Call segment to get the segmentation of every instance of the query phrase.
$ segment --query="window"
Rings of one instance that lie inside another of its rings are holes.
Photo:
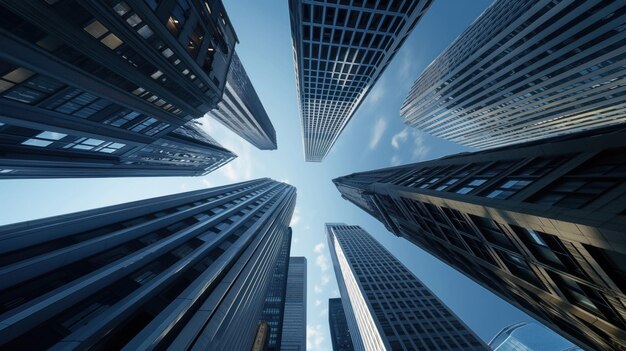
[[[487,179],[481,178],[470,178],[470,179],[464,182],[460,188],[456,190],[456,193],[461,194],[467,194],[471,192],[483,184],[487,181]]]
[[[100,42],[112,50],[117,48],[124,43],[122,40],[114,34],[109,32],[108,28],[103,25],[102,23],[97,20],[95,20],[83,28],[88,33],[93,37],[100,40]]]
[[[502,199],[506,199],[508,198],[531,183],[531,180],[517,179],[508,179],[500,182],[494,187],[487,191],[487,197],[491,198]]]
[[[113,153],[121,149],[126,145],[122,143],[111,142],[107,142],[103,140],[93,138],[89,138],[81,137],[73,142],[68,144],[64,146],[65,150],[70,148],[79,150],[99,152],[106,153]]]
[[[62,139],[68,135],[61,133],[46,131],[44,131],[32,138],[28,139],[21,144],[24,145],[42,147],[46,147],[54,142]]]

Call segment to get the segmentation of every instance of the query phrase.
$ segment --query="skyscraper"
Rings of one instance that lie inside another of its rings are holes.
[[[306,351],[306,295],[307,261],[305,257],[289,257],[289,266],[287,280],[287,288],[285,298],[282,337],[280,348],[281,351]]]
[[[432,0],[418,0],[370,1],[344,1],[332,3],[319,0],[290,0],[289,4],[297,90],[301,119],[305,160],[311,162],[320,162],[328,153],[347,124],[412,30],[431,4]]]
[[[287,281],[290,258],[290,250],[292,234],[291,228],[289,228],[289,233],[284,238],[278,258],[276,262],[270,285],[266,296],[261,319],[267,323],[268,333],[266,351],[278,351],[280,347],[282,338],[283,322],[285,307],[285,297],[287,289]]]
[[[326,225],[326,232],[333,264],[350,332],[355,350],[456,350],[460,351],[477,350],[485,351],[490,349],[414,275],[378,242],[359,226],[335,223]]]
[[[430,161],[349,175],[333,180],[344,197],[383,222],[389,231],[412,242],[509,302],[533,316],[544,324],[585,349],[606,350],[626,350],[625,294],[626,244],[624,233],[626,226],[626,127],[610,127],[523,144],[471,153],[463,153]]]
[[[566,340],[542,326],[533,323],[521,322],[505,327],[490,341],[489,346],[495,351],[584,351],[576,347]]]
[[[155,198],[0,227],[0,348],[25,350],[54,348],[61,349],[98,349],[109,350],[125,348],[131,350],[165,348],[177,349],[251,350],[274,268],[295,206],[296,190],[291,186],[268,179],[260,179],[231,185]]]
[[[0,107],[2,114],[0,118],[0,167],[5,171],[0,177],[49,177],[191,175],[203,174],[231,160],[235,156],[210,140],[181,138],[179,131],[193,119],[200,117],[216,106],[221,98],[237,39],[220,0],[145,1],[52,0],[40,1],[7,0],[0,5],[0,14],[5,19],[0,25]]]
[[[624,1],[600,0],[576,1],[496,0],[481,16],[429,65],[415,82],[401,109],[401,114],[408,124],[430,134],[464,145],[482,149],[518,143],[626,122],[626,106],[623,99],[626,94],[626,71],[623,67],[626,63],[624,32],[626,21],[622,15],[626,9]]]
[[[344,309],[342,303],[341,298],[331,298],[329,301],[329,306],[328,310],[329,316],[329,325],[333,350],[334,351],[354,351],[352,340]]]
[[[273,150],[277,148],[276,135],[274,128],[251,82],[237,54],[235,53],[232,60],[227,78],[226,85],[222,101],[218,104],[218,108],[209,114],[231,130],[258,148],[264,150]]]

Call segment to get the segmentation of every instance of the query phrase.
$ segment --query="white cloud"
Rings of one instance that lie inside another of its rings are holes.
[[[320,281],[322,285],[327,285],[330,281],[330,277],[328,275],[324,275],[322,276]]]
[[[401,157],[400,159],[399,155],[395,155],[391,158],[390,162],[392,166],[396,166],[401,164],[402,162]]]
[[[383,80],[379,80],[372,89],[369,94],[367,100],[370,103],[375,104],[382,100],[385,94],[385,84]]]
[[[325,340],[325,334],[322,330],[322,324],[317,324],[315,325],[307,325],[307,350],[314,350],[319,351],[322,344]]]
[[[391,145],[392,145],[394,149],[399,149],[400,145],[406,141],[409,135],[409,133],[408,128],[404,128],[402,131],[394,135],[393,136],[391,140]]]
[[[372,150],[376,148],[385,131],[387,124],[383,118],[381,117],[375,123],[372,131],[372,135],[370,140],[369,147]]]
[[[316,258],[315,264],[323,271],[327,271],[330,267],[329,261],[328,260],[324,254],[319,254]]]
[[[212,186],[211,182],[207,180],[207,179],[203,177],[202,180],[202,182],[205,186],[210,187]]]
[[[301,219],[300,212],[298,207],[297,206],[294,210],[290,224],[290,226],[294,227],[295,226],[299,223]]]
[[[327,308],[323,308],[320,312],[320,316],[324,316],[328,313],[328,309]]]
[[[322,251],[325,247],[325,245],[322,241],[314,246],[314,252],[320,254],[318,253],[322,253]]]
[[[324,291],[323,290],[319,285],[315,284],[313,288],[313,289],[316,294],[320,294]]]
[[[424,160],[427,154],[429,153],[430,149],[429,147],[425,145],[424,139],[423,137],[423,133],[416,131],[415,130],[413,134],[414,138],[414,144],[413,161],[419,161]]]
[[[424,160],[430,150],[424,141],[424,134],[416,129],[410,128],[407,127],[392,137],[391,142],[392,147],[397,150],[405,149],[409,150],[413,150],[410,157],[410,161],[413,162]],[[396,153],[389,162],[393,165],[398,165],[402,163],[402,158]],[[412,145],[408,144],[404,145],[410,140],[414,141]]]
[[[316,300],[315,301],[315,306],[320,306],[322,303],[322,301],[318,299]]]

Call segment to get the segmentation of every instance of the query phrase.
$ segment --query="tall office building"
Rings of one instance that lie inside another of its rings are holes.
[[[604,350],[626,350],[626,278],[626,239],[623,232],[626,227],[626,127],[617,126],[473,153],[463,153],[425,162],[349,175],[334,180],[342,196],[380,220],[391,232],[412,242],[585,349]]]
[[[282,351],[306,351],[306,297],[307,261],[305,257],[290,257],[287,280],[287,287],[285,297],[285,301],[281,344],[279,349]]]
[[[228,128],[261,150],[275,150],[277,146],[275,130],[247,74],[237,54],[235,53],[232,60],[226,82],[226,86],[222,101],[218,104],[218,108],[209,114]]]
[[[6,0],[0,4],[0,14],[5,19],[0,25],[0,106],[0,159],[1,177],[43,177],[199,175],[218,167],[233,158],[233,154],[204,139],[181,139],[176,131],[193,119],[203,116],[220,101],[237,39],[220,1],[216,0],[144,1],[57,0],[35,1]]]
[[[622,1],[608,0],[570,1],[528,0],[497,0],[464,32],[429,65],[415,82],[401,109],[401,114],[408,124],[430,134],[464,145],[481,149],[501,146],[626,122],[626,69],[626,42],[624,38],[626,4]]]
[[[533,323],[521,322],[503,328],[488,344],[494,351],[584,351],[542,326]]]
[[[265,300],[261,320],[267,323],[267,344],[264,351],[279,351],[282,338],[283,320],[285,304],[285,296],[287,289],[287,281],[290,256],[290,252],[292,233],[291,227],[289,233],[284,238],[279,255],[275,265],[270,284]]]
[[[305,160],[311,162],[320,162],[328,153],[340,134],[419,20],[430,6],[432,0],[352,1],[344,1],[332,3],[319,0],[289,0],[293,49],[297,90],[301,119]]]
[[[354,347],[352,343],[352,339],[342,303],[341,298],[330,298],[328,310],[329,318],[329,323],[330,333],[333,351],[354,351]]]
[[[4,350],[69,349],[129,350],[152,349],[175,349],[251,350],[274,268],[295,206],[296,190],[291,186],[268,179],[260,179],[242,183],[155,198],[0,227],[0,348]]]
[[[478,350],[485,351],[490,349],[414,275],[378,242],[359,226],[340,223],[326,224],[325,228],[332,260],[353,344],[355,350],[455,350],[459,351]]]

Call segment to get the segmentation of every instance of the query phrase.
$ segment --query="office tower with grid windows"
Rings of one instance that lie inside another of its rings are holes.
[[[330,334],[333,351],[355,351],[352,343],[352,339],[346,317],[341,298],[331,298],[329,301],[328,311],[329,317],[329,324]]]
[[[452,350],[456,351],[489,350],[486,344],[482,341],[414,275],[368,233],[359,226],[340,223],[332,223],[325,226],[326,235],[346,317],[355,350]]]
[[[279,351],[282,339],[283,319],[285,307],[285,297],[287,289],[288,268],[289,268],[291,240],[292,236],[292,231],[289,227],[289,233],[284,238],[279,255],[274,270],[265,300],[261,320],[267,323],[267,340],[264,351]]]
[[[430,6],[432,0],[406,0],[372,1],[348,0],[331,3],[319,0],[289,0],[292,40],[298,100],[300,111],[305,160],[311,162],[321,162],[330,150],[345,127],[414,27]]]
[[[0,177],[80,177],[198,175],[207,173],[232,159],[234,155],[208,138],[188,138],[184,130],[195,128],[188,123],[216,107],[221,98],[237,39],[220,1],[179,0],[175,1],[58,0],[32,1],[7,0],[0,3],[0,13],[4,19],[0,25],[0,107],[2,114],[0,118]]]
[[[614,126],[537,141],[471,153],[463,153],[425,162],[354,174],[338,178],[334,182],[344,198],[352,202],[382,222],[389,231],[412,242],[583,348],[599,350],[626,350],[626,289],[626,239],[623,232],[626,227],[626,127]]]
[[[274,269],[286,236],[296,200],[296,190],[292,186],[266,178],[236,184],[155,198],[15,224],[0,226],[0,350],[64,349],[140,350],[151,349],[175,349],[251,350]]]
[[[272,124],[236,52],[233,57],[227,77],[226,84],[222,101],[218,104],[218,108],[210,112],[210,115],[219,121],[228,128],[261,150],[273,150],[277,149],[276,133]]]
[[[584,351],[566,340],[544,327],[533,323],[521,322],[506,327],[496,334],[488,344],[494,351],[537,351],[543,350],[564,351]]]
[[[466,146],[483,149],[524,142],[626,122],[626,68],[626,31],[626,2],[610,0],[569,1],[529,0],[497,0],[464,32],[428,66],[416,80],[401,109],[401,114],[407,124],[428,133]]]
[[[284,351],[303,351],[307,350],[306,343],[306,328],[307,286],[306,282],[307,278],[307,261],[305,257],[290,257],[289,262],[283,319],[282,339],[279,350]]]

